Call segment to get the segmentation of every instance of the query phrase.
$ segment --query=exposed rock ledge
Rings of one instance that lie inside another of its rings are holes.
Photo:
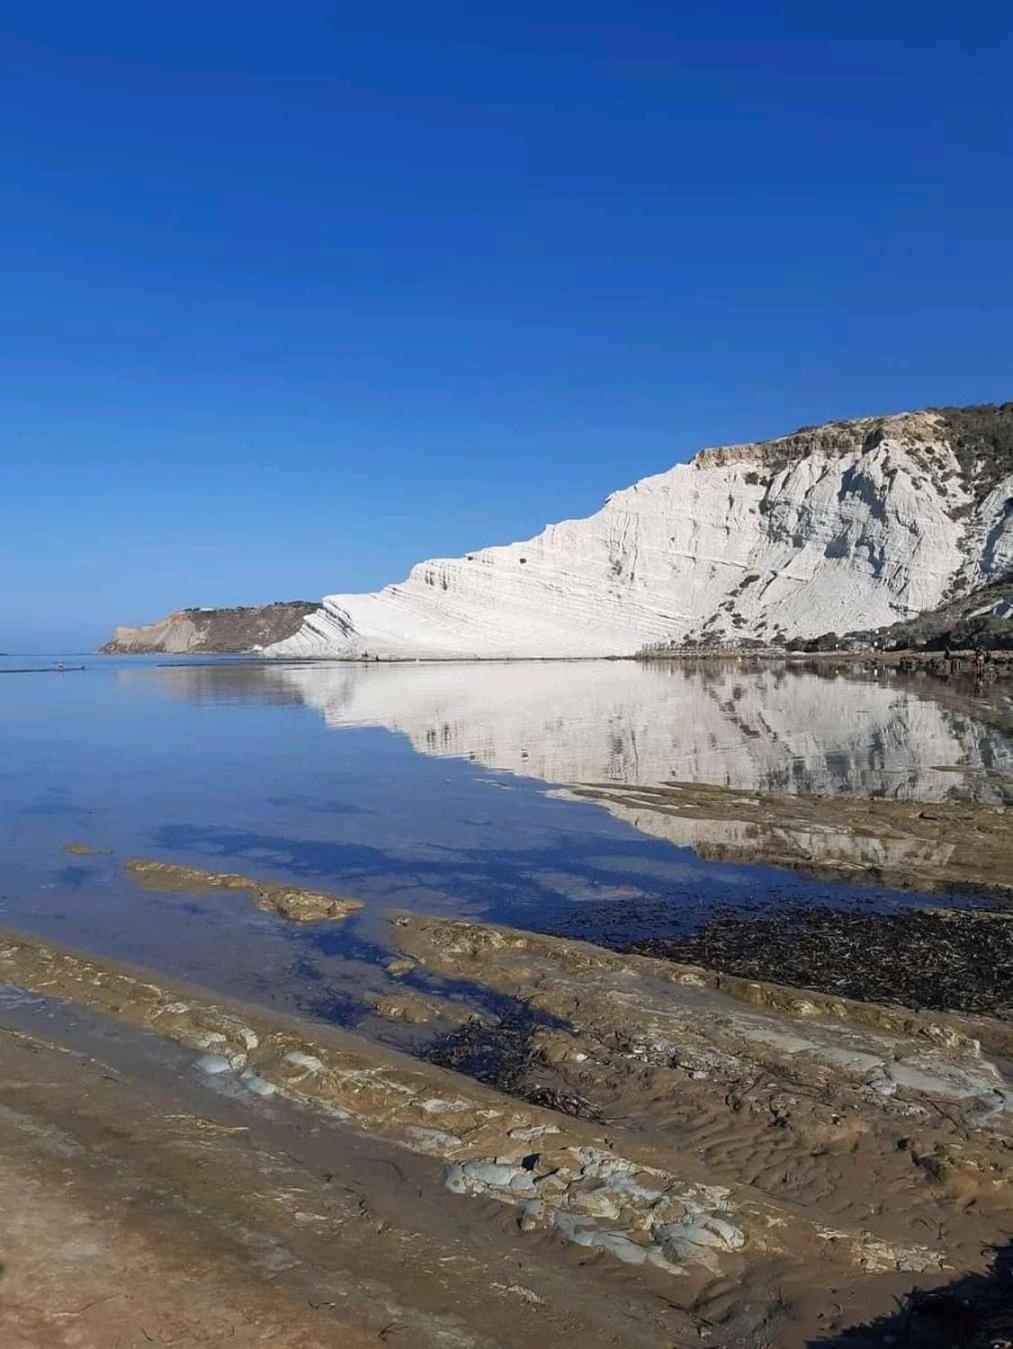
[[[222,608],[190,608],[177,611],[154,623],[138,627],[116,626],[112,639],[100,649],[103,654],[184,653],[239,653],[258,649],[287,639],[297,632],[306,616],[319,608],[318,604],[305,601],[289,601],[260,606]]]
[[[216,889],[243,890],[251,893],[257,907],[296,922],[340,921],[363,907],[362,901],[315,890],[260,881],[237,874],[209,872],[203,869],[152,859],[134,858],[123,862],[124,870],[144,888],[155,890],[183,891]],[[67,845],[79,851],[82,845]]]
[[[40,1173],[72,1195],[84,1169],[113,1161],[118,1208],[162,1237],[178,1212],[203,1241],[201,1271],[251,1270],[271,1287],[280,1316],[297,1307],[354,1316],[364,1285],[374,1306],[373,1338],[305,1335],[287,1346],[379,1343],[396,1313],[410,1345],[516,1349],[570,1341],[641,1349],[704,1342],[714,1349],[869,1343],[836,1333],[964,1271],[978,1278],[1008,1229],[1011,1104],[1006,1073],[1010,1031],[1004,1023],[859,1004],[501,927],[400,914],[392,934],[434,988],[482,987],[506,1008],[522,1001],[533,1016],[525,1063],[511,1094],[416,1060],[329,1024],[296,1020],[12,931],[0,929],[0,977],[28,997],[26,1018],[41,998],[102,1026],[101,1092],[119,1084],[118,1037],[166,1055],[191,1105],[118,1102],[85,1133],[80,1119],[88,1065],[75,1066],[71,1100],[53,1104],[54,1084],[74,1046],[21,1033],[0,1038],[0,1134],[7,1159],[12,1120],[21,1139],[52,1140],[50,1157],[36,1161],[27,1212],[35,1211]],[[539,1322],[511,1328],[493,1299],[503,1271],[534,1295]],[[456,1334],[418,1332],[411,1313],[435,1286],[438,1315],[453,1308]],[[598,1110],[580,1114],[531,1102],[537,1088],[556,1083]],[[22,1306],[69,1311],[63,1298],[40,1300],[17,1258],[9,1266]],[[108,1231],[109,1203],[87,1229],[95,1251]],[[106,1349],[115,1334],[75,1336],[82,1349]],[[144,1203],[122,1199],[123,1176],[137,1176]],[[986,1349],[1005,1327],[994,1321],[967,1349]],[[194,1096],[200,1077],[223,1084],[203,1099]],[[76,1308],[107,1294],[95,1278]],[[20,1224],[21,1247],[37,1253],[40,1241]],[[270,1128],[270,1157],[250,1153]],[[117,1334],[137,1314],[117,1306]],[[485,1334],[490,1304],[503,1325]],[[61,1343],[43,1331],[23,1344]],[[313,1173],[292,1168],[311,1150]],[[229,1150],[236,1126],[251,1140]],[[246,1333],[241,1344],[282,1344]]]

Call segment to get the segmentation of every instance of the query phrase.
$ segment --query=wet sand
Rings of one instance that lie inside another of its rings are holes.
[[[480,987],[500,1001],[457,1030],[484,1027],[484,1083],[317,1022],[301,1021],[8,931],[0,935],[0,976],[5,986],[0,1056],[0,1127],[5,1209],[4,1342],[20,1346],[239,1343],[301,1346],[387,1343],[482,1345],[778,1346],[884,1343],[849,1329],[891,1312],[917,1289],[943,1288],[971,1274],[988,1289],[994,1252],[1007,1239],[1013,1102],[1007,1071],[1013,1028],[993,1017],[925,1013],[834,998],[486,924],[400,914],[390,932],[404,963],[391,987],[424,995],[437,1010],[444,994]],[[437,1057],[453,1030],[436,1033],[425,1051]]]
[[[0,1202],[4,1235],[0,1337],[6,1349],[115,1349],[146,1345],[202,1346],[221,1343],[307,1349],[405,1344],[431,1347],[580,1342],[595,1346],[664,1343],[666,1310],[661,1301],[613,1287],[588,1287],[579,1301],[567,1293],[578,1269],[523,1249],[491,1214],[448,1209],[437,1164],[370,1139],[368,1145],[269,1107],[182,1085],[177,1075],[146,1062],[137,1072],[93,1058],[66,1054],[64,1042],[28,1041],[0,1035]]]
[[[460,1122],[456,1079],[325,1028],[209,999],[181,985],[161,986],[133,972],[5,937],[4,975],[61,995],[59,1000],[5,995],[0,1050],[0,1210],[2,1221],[0,1340],[7,1349],[108,1349],[152,1343],[191,1347],[222,1343],[328,1349],[335,1345],[524,1346],[546,1342],[647,1347],[666,1342],[675,1312],[655,1290],[630,1286],[621,1269],[587,1281],[581,1271],[589,1252],[534,1239],[519,1244],[514,1210],[450,1193],[424,1130],[436,1135],[443,1106]],[[320,1069],[304,1060],[273,1072],[279,1084],[271,1094],[234,1064],[218,1073],[201,1066],[201,1037],[222,1034],[234,1060],[249,1053],[251,1022],[274,1053],[289,1043],[318,1051]],[[504,1131],[513,1118],[509,1101],[469,1087],[466,1104],[472,1128],[494,1118]],[[325,1072],[353,1114],[338,1107],[328,1089],[296,1091],[299,1080]]]

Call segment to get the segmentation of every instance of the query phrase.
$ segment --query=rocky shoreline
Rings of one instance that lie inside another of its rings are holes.
[[[1013,1101],[1007,1076],[990,1102],[1005,1102],[1000,1114],[957,1087],[956,1058],[944,1070],[929,1045],[950,1047],[943,1054],[991,1054],[1008,1066],[1013,1027],[991,1016],[926,1015],[895,1005],[859,1001],[628,953],[606,953],[601,947],[483,924],[402,916],[394,921],[398,946],[432,974],[480,981],[522,998],[527,1021],[507,1024],[497,1061],[497,1027],[460,1032],[437,1047],[442,1061],[450,1048],[455,1064],[528,1099],[555,1100],[555,1109],[609,1130],[622,1129],[667,1142],[704,1161],[713,1182],[748,1174],[753,1185],[809,1216],[822,1209],[822,1229],[842,1232],[841,1215],[876,1212],[887,1221],[901,1217],[908,1232],[933,1230],[947,1251],[942,1264],[968,1273],[953,1281],[921,1269],[887,1311],[870,1281],[860,1314],[839,1316],[844,1278],[813,1250],[809,1269],[834,1289],[833,1305],[810,1306],[811,1325],[797,1340],[801,1298],[784,1268],[777,1297],[781,1315],[746,1327],[742,1306],[758,1288],[755,1270],[743,1273],[740,1293],[697,1302],[700,1310],[721,1310],[711,1343],[861,1349],[901,1342],[920,1347],[991,1349],[1013,1330],[1013,1307],[1002,1279],[1006,1264],[1004,1219],[982,1265],[967,1267],[950,1243],[954,1212],[979,1203],[966,1188],[971,1175],[986,1182],[994,1202],[1010,1181],[1005,1143],[986,1160],[979,1124],[988,1116],[1005,1137]],[[955,1341],[945,1314],[959,1310],[964,1338]],[[944,1077],[958,1097],[933,1095]],[[864,1257],[870,1274],[878,1257]]]
[[[117,1342],[204,1344],[209,1336],[268,1349],[407,1342],[425,1349],[532,1349],[547,1342],[657,1349],[701,1343],[714,1349],[992,1348],[1013,1334],[1007,1271],[1013,1147],[1013,814],[1001,772],[976,787],[991,798],[937,801],[761,794],[684,781],[652,787],[594,783],[570,790],[648,832],[698,849],[852,880],[876,874],[941,896],[939,908],[866,905],[727,908],[690,931],[629,937],[620,898],[580,909],[584,940],[465,919],[367,910],[371,938],[330,969],[326,1019],[299,1018],[7,928],[0,935],[0,1209],[6,1233],[2,1330],[14,1349],[106,1349]],[[156,859],[121,862],[137,887],[210,897],[246,894],[262,920],[310,937],[362,922],[359,899]],[[72,857],[112,855],[78,839],[64,846]]]
[[[440,1035],[414,1059],[323,1023],[299,1020],[10,931],[0,934],[0,976],[9,990],[0,1042],[0,1162],[8,1220],[6,1325],[14,1344],[104,1349],[125,1333],[195,1344],[211,1330],[256,1346],[366,1345],[401,1333],[412,1344],[526,1348],[549,1341],[650,1348],[700,1342],[722,1349],[885,1345],[894,1306],[946,1294],[956,1273],[988,1290],[1008,1211],[1013,1095],[1003,1067],[1013,1045],[1013,1027],[995,1018],[870,1005],[482,923],[404,915],[392,919],[390,976],[425,990],[435,1008],[456,989],[481,985],[499,998],[502,1015],[479,1011],[493,1068],[498,1032],[511,1046],[502,1080],[433,1067]],[[985,1349],[1004,1324],[984,1292],[969,1299],[978,1320],[968,1347]],[[68,1264],[67,1224],[102,1234]]]
[[[822,670],[837,668],[844,670],[862,669],[922,673],[942,679],[959,678],[971,686],[1013,679],[1013,649],[984,649],[980,652],[973,648],[901,648],[884,650],[861,644],[853,647],[835,645],[827,649],[791,650],[785,647],[737,646],[733,645],[677,647],[640,652],[634,659],[646,662],[700,663],[779,664]]]

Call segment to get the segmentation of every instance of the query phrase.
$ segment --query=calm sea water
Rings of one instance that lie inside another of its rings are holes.
[[[651,836],[598,804],[566,798],[567,783],[704,781],[757,790],[871,794],[939,800],[956,793],[994,801],[1013,799],[1013,707],[1000,690],[981,695],[865,674],[842,677],[786,669],[690,668],[615,662],[407,665],[188,663],[64,656],[87,670],[0,675],[0,921],[97,953],[112,954],[247,996],[318,1014],[334,1012],[356,973],[387,946],[385,914],[395,907],[563,930],[601,906],[620,905],[653,932],[692,924],[721,904],[921,902],[921,897],[809,879],[773,868],[707,861],[665,837]],[[297,926],[255,908],[242,892],[167,894],[143,891],[123,873],[122,860],[144,855],[332,890],[365,900],[362,914],[342,925]],[[106,856],[74,857],[63,850],[69,840],[108,850]],[[48,659],[0,659],[0,670],[53,663]]]

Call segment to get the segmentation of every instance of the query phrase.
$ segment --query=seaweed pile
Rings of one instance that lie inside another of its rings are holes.
[[[475,1018],[439,1037],[422,1051],[422,1056],[429,1062],[461,1073],[482,1083],[546,1109],[551,1109],[576,1118],[599,1119],[601,1114],[586,1098],[555,1081],[537,1046],[536,1031],[564,1024],[535,1010],[526,1004],[519,1002],[493,1024]]]
[[[731,910],[720,913],[689,934],[638,940],[623,947],[630,952],[702,966],[750,978],[770,980],[863,1001],[898,1002],[911,1007],[985,1014],[1013,1020],[1013,913],[911,909],[886,913],[845,911],[821,906],[798,907],[746,917]]]

